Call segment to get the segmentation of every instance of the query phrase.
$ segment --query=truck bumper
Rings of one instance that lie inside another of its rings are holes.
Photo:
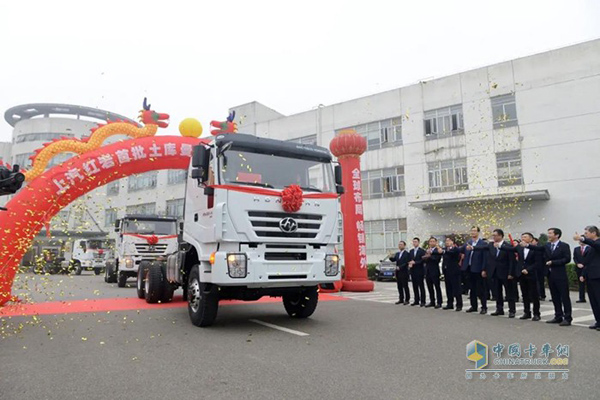
[[[247,258],[247,275],[241,279],[230,276],[227,261],[228,252],[216,252],[214,265],[205,264],[202,269],[201,278],[204,282],[216,284],[222,286],[244,286],[250,288],[261,288],[314,286],[318,284],[335,282],[340,280],[340,270],[339,266],[336,274],[331,276],[325,275],[325,256],[334,254],[334,245],[316,247],[310,245],[293,248],[274,247],[265,244],[254,247],[247,245],[241,245],[239,254],[245,254]]]

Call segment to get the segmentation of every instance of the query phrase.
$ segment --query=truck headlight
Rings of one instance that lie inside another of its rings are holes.
[[[229,276],[232,278],[245,278],[247,275],[247,258],[246,254],[242,253],[228,253],[227,256],[227,261]]]
[[[128,257],[129,258],[125,258],[125,268],[133,268],[134,262],[134,260],[132,258]]]
[[[332,255],[326,255],[325,260],[325,271],[324,271],[326,276],[334,276],[338,274],[339,272],[339,256],[335,254],[330,254]]]

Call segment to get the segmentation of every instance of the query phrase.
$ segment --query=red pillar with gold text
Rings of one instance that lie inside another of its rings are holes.
[[[343,181],[345,192],[341,197],[341,206],[343,217],[344,243],[343,249],[344,255],[344,268],[345,272],[342,284],[342,291],[365,292],[374,290],[374,283],[368,279],[362,197],[360,163],[360,157],[365,151],[367,147],[366,139],[351,128],[340,132],[330,143],[330,150],[338,159],[342,167]]]

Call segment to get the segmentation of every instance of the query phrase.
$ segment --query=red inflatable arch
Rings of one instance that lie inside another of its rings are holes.
[[[173,169],[188,169],[193,146],[205,140],[191,137],[163,136],[152,136],[123,141],[102,147],[72,158],[66,162],[48,170],[33,180],[10,200],[6,205],[7,211],[0,211],[0,306],[11,300],[11,290],[13,281],[22,257],[30,246],[34,238],[44,225],[63,208],[79,197],[112,181],[131,175],[154,170]]]

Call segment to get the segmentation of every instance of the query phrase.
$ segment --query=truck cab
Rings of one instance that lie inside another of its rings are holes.
[[[315,311],[318,299],[318,285],[330,285],[340,279],[339,257],[336,250],[339,242],[338,221],[341,217],[338,197],[342,192],[340,166],[334,168],[330,152],[322,147],[263,138],[242,134],[217,135],[211,143],[195,146],[187,182],[184,211],[183,239],[178,252],[169,256],[167,262],[155,265],[137,279],[145,283],[145,297],[148,302],[168,301],[177,287],[183,287],[191,322],[198,326],[210,326],[216,318],[219,301],[227,299],[257,300],[264,296],[282,297],[285,309],[290,316],[298,318],[308,317]],[[299,209],[289,209],[295,202]]]
[[[105,261],[109,245],[108,241],[103,239],[77,239],[73,241],[71,254],[65,254],[66,261],[68,264],[69,271],[74,269],[76,275],[80,275],[82,271],[92,269],[97,276],[105,269]]]
[[[140,267],[155,261],[166,261],[167,255],[176,252],[178,248],[178,227],[176,218],[154,216],[156,215],[127,215],[115,222],[115,230],[118,234],[115,249],[115,262],[107,265],[105,276],[105,281],[109,283],[118,283],[118,287],[125,287],[127,279],[131,277],[136,277]]]

